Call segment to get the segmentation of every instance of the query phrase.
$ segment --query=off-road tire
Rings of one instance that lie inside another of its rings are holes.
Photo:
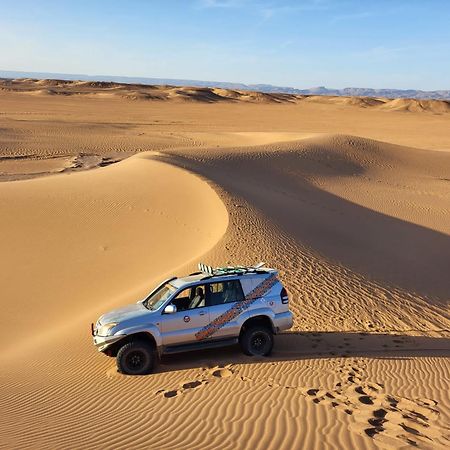
[[[150,373],[153,369],[156,360],[155,351],[152,345],[141,340],[133,340],[123,345],[119,350],[116,357],[116,360],[118,371],[124,374],[131,375],[144,375]]]
[[[271,352],[273,348],[273,332],[266,327],[262,326],[255,326],[249,328],[244,331],[240,337],[240,345],[242,350],[244,354],[251,356],[268,356]]]

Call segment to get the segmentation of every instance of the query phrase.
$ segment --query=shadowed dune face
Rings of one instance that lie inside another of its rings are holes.
[[[450,263],[450,226],[440,218],[450,214],[448,193],[441,199],[437,190],[433,198],[432,188],[435,183],[445,187],[445,174],[450,172],[450,154],[434,154],[438,162],[426,163],[427,153],[353,137],[331,136],[324,138],[310,138],[297,143],[224,152],[211,150],[202,152],[200,162],[198,156],[176,156],[175,161],[199,173],[255,206],[265,215],[271,217],[288,233],[296,238],[301,244],[313,249],[330,260],[338,262],[381,282],[386,282],[447,305],[450,289],[450,279],[447,274]],[[381,201],[391,204],[384,214],[374,209],[373,197],[379,193],[381,184],[384,196]],[[416,204],[409,204],[409,196],[416,188],[430,191],[428,196],[418,197]],[[414,216],[415,223],[410,222],[410,209],[425,212]],[[337,189],[333,183],[340,184]]]

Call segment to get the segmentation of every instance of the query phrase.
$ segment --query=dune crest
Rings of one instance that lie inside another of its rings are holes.
[[[447,114],[450,110],[450,102],[446,100],[423,100],[402,98],[396,99],[365,97],[313,95],[305,95],[274,93],[268,93],[231,89],[203,87],[147,85],[92,81],[72,81],[43,79],[39,80],[32,79],[0,80],[0,90],[35,95],[57,95],[72,96],[121,98],[126,100],[141,101],[163,101],[186,102],[214,103],[231,102],[266,104],[297,104],[302,102],[339,105],[346,105],[364,108],[373,108],[387,111],[420,112],[427,112],[435,114]]]
[[[226,230],[228,220],[226,210],[212,189],[204,182],[186,172],[149,159],[141,154],[118,164],[90,172],[0,184],[1,215],[9,219],[2,221],[0,236],[3,255],[8,255],[2,266],[0,283],[6,303],[2,309],[2,331],[4,338],[12,331],[7,325],[15,326],[20,315],[21,334],[8,345],[3,345],[2,356],[14,349],[23,348],[23,344],[35,344],[53,328],[67,327],[77,320],[78,311],[101,310],[123,302],[137,299],[161,277],[186,261],[198,258],[217,241]],[[207,216],[198,213],[206,208],[211,212]],[[169,240],[163,238],[167,233],[171,236]]]

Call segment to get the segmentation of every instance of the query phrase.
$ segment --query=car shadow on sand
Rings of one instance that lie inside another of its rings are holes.
[[[324,358],[336,358],[359,357],[379,359],[380,358],[388,358],[392,359],[430,356],[441,357],[450,357],[450,338],[444,337],[414,336],[402,334],[389,334],[358,332],[287,332],[275,336],[275,342],[272,354],[268,357],[252,357],[242,354],[238,346],[201,350],[184,353],[163,356],[154,373],[161,373],[182,370],[209,367],[223,367],[233,364],[251,364]]]

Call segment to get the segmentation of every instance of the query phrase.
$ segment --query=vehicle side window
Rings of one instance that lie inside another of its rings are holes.
[[[191,293],[191,288],[189,288],[182,290],[171,302],[171,304],[175,305],[177,309],[177,311],[182,311],[187,310],[191,299],[190,297]]]
[[[192,288],[191,296],[191,300],[189,305],[189,309],[200,308],[205,306],[206,304],[205,291],[205,286],[196,286]]]
[[[242,288],[238,280],[231,280],[229,281],[224,281],[215,283],[211,283],[206,286],[206,300],[208,306],[215,306],[223,304],[242,301],[244,298]]]
[[[190,309],[199,308],[205,306],[205,286],[195,286],[193,287],[187,288],[182,291],[173,299],[171,303],[177,307],[177,311],[184,311]]]

